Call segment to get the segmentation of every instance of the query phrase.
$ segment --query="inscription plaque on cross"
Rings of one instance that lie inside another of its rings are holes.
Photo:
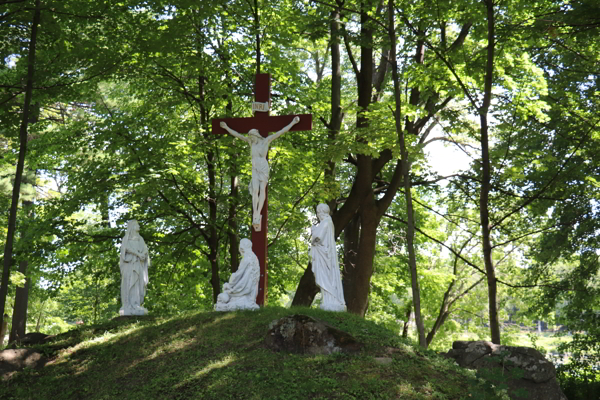
[[[255,102],[251,105],[255,117],[229,118],[218,118],[212,120],[212,134],[227,134],[228,130],[220,125],[224,121],[229,129],[242,133],[246,133],[253,129],[257,129],[262,137],[267,138],[270,132],[276,132],[285,127],[292,131],[301,131],[312,130],[312,114],[269,116],[270,104],[270,74],[256,74],[255,87]],[[267,287],[267,240],[268,190],[264,192],[264,203],[260,212],[260,229],[251,229],[252,251],[256,254],[260,265],[260,272],[259,289],[256,302],[261,306],[266,305]],[[299,117],[299,122],[288,128],[295,117]]]

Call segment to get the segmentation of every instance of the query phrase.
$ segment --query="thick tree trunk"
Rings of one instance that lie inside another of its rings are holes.
[[[344,248],[345,257],[356,257],[354,262],[344,264],[344,294],[348,311],[363,316],[367,310],[370,280],[373,268],[373,260],[375,249],[375,240],[378,222],[375,201],[370,183],[372,179],[372,158],[364,155],[357,155],[357,172],[354,185],[364,186],[368,184],[369,188],[364,197],[359,200],[358,218],[354,217],[353,222],[360,223],[360,232],[356,249],[353,241],[344,241],[345,245],[350,244],[351,248]],[[358,86],[358,101],[359,111],[356,124],[359,132],[359,140],[363,140],[360,132],[366,130],[369,126],[369,121],[365,114],[371,102],[373,71],[373,31],[369,26],[370,18],[365,4],[361,4],[361,46],[360,71],[357,76]],[[362,178],[365,182],[359,182]]]
[[[10,274],[10,269],[13,261],[12,256],[16,223],[16,219],[19,200],[21,181],[23,173],[25,158],[27,150],[27,135],[35,69],[35,59],[38,27],[40,19],[40,0],[36,0],[36,4],[32,23],[28,54],[28,69],[22,120],[20,127],[19,137],[20,141],[19,154],[16,170],[10,209],[6,239],[4,251],[2,282],[0,289],[0,327],[3,322]]]
[[[351,289],[350,281],[351,281],[358,263],[358,247],[360,235],[360,217],[358,212],[351,221],[346,226],[344,230],[344,238],[343,247],[344,251],[343,258],[343,270],[342,274],[343,282],[344,296],[347,303],[354,295]]]
[[[316,295],[319,291],[319,288],[317,287],[312,269],[312,264],[310,261],[307,268],[301,278],[294,296],[292,303],[292,307],[301,306],[309,307],[312,303]]]
[[[356,261],[353,265],[344,268],[344,293],[348,311],[364,317],[368,307],[368,301],[370,289],[370,281],[373,271],[373,261],[375,253],[377,228],[379,224],[379,219],[377,216],[377,208],[373,195],[369,197],[360,209],[360,232],[358,240],[358,247],[355,254],[352,254]]]
[[[480,196],[480,220],[482,231],[482,240],[484,263],[486,271],[488,287],[489,319],[492,343],[496,344],[500,344],[500,328],[497,304],[497,283],[495,275],[495,269],[492,259],[492,249],[490,235],[489,208],[489,196],[491,176],[491,170],[489,150],[488,123],[487,115],[491,101],[494,63],[495,34],[493,0],[486,0],[488,29],[488,40],[486,73],[484,87],[484,97],[482,106],[479,111],[480,117],[481,142],[482,154],[482,180]]]
[[[16,288],[14,308],[13,310],[11,331],[9,337],[9,343],[21,338],[23,338],[26,333],[26,328],[28,305],[28,297],[30,284],[30,280],[27,276],[28,260],[22,260],[19,264],[19,272],[26,276],[25,286]],[[33,218],[33,201],[29,200],[22,200],[22,206],[23,210],[29,220]],[[21,224],[21,241],[27,236],[27,224]],[[23,180],[24,184],[36,182],[28,182],[27,175],[24,173]]]
[[[24,287],[16,287],[15,301],[13,310],[11,331],[9,335],[8,343],[11,343],[16,340],[23,338],[26,333],[27,310],[28,304],[28,297],[30,281],[27,277]],[[19,272],[26,275],[27,273],[28,262],[25,260],[19,263]]]
[[[2,322],[0,325],[0,346],[4,346],[4,342],[8,325],[9,316],[6,314],[4,314],[3,317]]]

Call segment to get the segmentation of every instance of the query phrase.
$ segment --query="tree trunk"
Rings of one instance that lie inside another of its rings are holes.
[[[4,253],[2,280],[2,284],[0,290],[0,327],[3,322],[10,274],[10,270],[12,263],[12,256],[16,223],[16,219],[22,178],[27,147],[27,135],[35,69],[35,59],[38,27],[40,19],[40,0],[36,0],[29,44],[28,57],[28,69],[22,120],[21,122],[19,136],[20,141],[19,154],[16,170],[13,188]]]
[[[489,319],[492,343],[496,344],[500,344],[500,328],[497,305],[497,283],[495,275],[495,269],[492,259],[492,249],[490,235],[489,208],[489,196],[491,176],[491,171],[489,149],[488,124],[488,110],[491,102],[493,75],[495,41],[493,0],[486,0],[488,29],[487,61],[484,88],[484,97],[482,106],[479,113],[480,115],[481,145],[482,151],[482,181],[480,195],[480,220],[482,231],[482,240],[484,263],[486,271],[488,287]]]
[[[40,308],[40,312],[38,316],[36,325],[35,332],[39,332],[42,320],[44,309],[44,307],[46,300],[44,300],[41,305]]]
[[[102,193],[102,199],[100,203],[100,210],[101,214],[102,226],[106,228],[110,228],[110,202],[109,195],[108,193],[104,193],[103,195]]]
[[[359,315],[364,316],[368,306],[368,299],[370,280],[372,274],[377,226],[376,215],[376,206],[370,182],[372,177],[372,157],[358,154],[357,159],[357,171],[354,184],[363,185],[367,182],[358,182],[361,178],[369,181],[369,187],[365,197],[359,200],[360,208],[357,216],[353,217],[353,222],[360,225],[352,228],[358,230],[360,226],[356,250],[355,250],[354,238],[350,242],[345,239],[344,244],[351,244],[351,248],[344,248],[345,257],[356,257],[354,263],[344,263],[344,294],[348,311]],[[361,27],[360,36],[361,40],[360,61],[361,68],[357,75],[358,89],[358,102],[359,110],[356,125],[359,132],[366,130],[369,126],[369,121],[365,114],[371,102],[373,71],[373,32],[369,25],[370,19],[365,4],[361,4]],[[372,249],[369,243],[373,244]]]
[[[389,27],[390,42],[391,46],[390,57],[392,65],[392,77],[394,85],[395,109],[395,122],[398,139],[400,145],[405,199],[407,211],[407,247],[409,258],[409,266],[411,275],[412,297],[418,334],[419,343],[421,347],[427,348],[427,344],[420,306],[420,291],[414,245],[415,225],[411,189],[410,173],[411,163],[409,160],[405,142],[405,135],[401,125],[401,93],[396,56],[396,41],[394,17],[395,9],[393,0],[389,0],[388,5]],[[421,55],[417,52],[417,58]]]
[[[412,305],[412,301],[407,304],[406,308],[405,317],[405,321],[403,326],[402,337],[406,339],[407,337],[408,339],[408,332],[411,316],[413,309]]]
[[[97,275],[96,274],[95,285],[95,292],[93,310],[93,324],[97,323],[98,310],[99,304],[100,302],[98,288],[99,290],[99,279]]]
[[[28,260],[22,260],[19,264],[19,272],[26,276],[26,279],[24,287],[16,287],[15,300],[13,311],[11,331],[9,337],[9,343],[21,338],[23,338],[26,333],[26,328],[28,305],[28,297],[30,284],[30,280],[27,276]],[[23,210],[29,220],[33,218],[33,201],[29,200],[22,200],[22,206]],[[27,224],[21,224],[21,241],[26,240],[27,234]],[[30,183],[27,178],[27,174],[24,173],[22,180],[22,184]]]
[[[8,322],[9,316],[6,314],[3,315],[3,320],[0,326],[0,346],[3,346],[6,333],[8,326]]]
[[[27,277],[24,287],[16,287],[15,300],[12,318],[12,325],[8,343],[11,343],[18,339],[22,339],[26,333],[27,310],[28,302],[28,297],[30,281]],[[19,272],[25,275],[27,274],[28,261],[24,260],[19,263]]]
[[[331,68],[332,72],[331,95],[331,117],[329,125],[328,139],[332,145],[339,132],[343,117],[341,103],[341,73],[340,50],[340,22],[339,24],[340,13],[338,9],[331,12],[330,32],[331,30]],[[330,160],[325,171],[325,179],[327,184],[333,186],[335,182],[335,162]],[[336,203],[334,197],[328,203],[332,214],[336,209]]]
[[[300,306],[304,306],[309,307],[312,303],[316,295],[319,291],[319,289],[316,285],[314,274],[312,270],[312,264],[310,261],[307,268],[301,278],[294,296],[292,303],[292,307]]]
[[[342,272],[344,295],[346,303],[351,300],[354,294],[350,289],[350,281],[352,278],[355,267],[356,268],[358,261],[358,248],[360,233],[360,215],[357,213],[344,229],[344,238],[343,247],[344,251],[343,258],[343,274]]]
[[[207,243],[209,247],[209,254],[208,256],[211,267],[211,278],[210,280],[213,291],[213,303],[216,303],[221,287],[220,283],[218,257],[219,237],[217,226],[216,172],[215,153],[213,150],[208,150],[206,156],[207,171],[209,183],[208,194],[209,219],[207,231],[208,231]],[[200,125],[205,127],[208,123],[208,112],[204,105],[205,96],[204,89],[206,78],[202,76],[198,76],[198,88],[200,100]],[[205,139],[210,142],[213,139],[208,132],[211,130],[207,129],[205,135]]]
[[[355,255],[356,259],[356,263],[348,268],[344,267],[344,293],[348,311],[361,316],[365,316],[368,306],[368,300],[370,289],[370,281],[373,271],[373,261],[375,253],[377,228],[379,224],[379,219],[377,216],[377,208],[373,195],[369,197],[360,209],[360,232],[358,240],[358,247]]]
[[[228,219],[229,233],[228,232],[230,247],[229,249],[231,262],[231,270],[232,274],[237,271],[239,264],[239,240],[237,220],[237,210],[239,199],[239,181],[237,176],[233,175],[231,178],[230,202]]]
[[[432,328],[429,332],[426,338],[426,343],[427,347],[430,345],[435,335],[446,320],[449,315],[447,301],[447,297],[445,296],[438,315],[434,324]]]
[[[218,243],[217,220],[217,210],[215,188],[216,183],[214,159],[214,153],[210,150],[207,154],[207,161],[209,181],[209,230],[209,236],[208,240],[209,250],[209,260],[211,267],[211,283],[213,291],[213,303],[217,303],[217,298],[220,293],[220,284],[218,258]]]

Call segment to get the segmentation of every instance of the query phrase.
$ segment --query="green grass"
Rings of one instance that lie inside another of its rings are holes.
[[[0,399],[144,399],[431,399],[444,400],[475,399],[470,393],[480,393],[484,385],[474,377],[472,372],[459,369],[455,364],[430,351],[423,351],[402,340],[396,335],[382,327],[348,313],[329,313],[307,308],[293,309],[267,307],[255,312],[248,311],[231,313],[197,312],[168,318],[151,316],[113,320],[106,324],[84,327],[57,336],[52,343],[36,347],[50,357],[50,362],[41,370],[25,370],[0,383]],[[364,344],[363,351],[353,355],[339,354],[316,356],[272,352],[262,344],[270,322],[293,313],[300,313],[321,319],[349,333]],[[375,357],[389,357],[393,362],[384,365],[376,362]],[[495,399],[492,393],[485,393],[485,399]]]

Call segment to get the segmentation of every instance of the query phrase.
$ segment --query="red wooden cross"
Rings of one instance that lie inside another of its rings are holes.
[[[276,132],[289,124],[295,115],[279,116],[269,116],[270,100],[270,74],[256,74],[255,89],[255,100],[257,104],[252,108],[255,110],[254,117],[238,118],[221,118],[212,120],[212,133],[217,134],[227,134],[226,130],[219,126],[223,120],[232,130],[242,133],[246,133],[251,129],[257,129],[260,133],[262,137],[267,137],[270,132]],[[266,266],[267,252],[267,220],[268,198],[266,198],[261,212],[262,218],[260,231],[251,230],[252,249],[259,259],[260,267],[260,271],[259,290],[256,302],[261,306],[266,305],[267,291],[267,270]],[[289,130],[291,131],[304,131],[312,129],[312,114],[303,114],[298,116],[301,120]],[[258,110],[266,108],[266,111],[258,111]],[[262,106],[266,103],[268,107]]]

